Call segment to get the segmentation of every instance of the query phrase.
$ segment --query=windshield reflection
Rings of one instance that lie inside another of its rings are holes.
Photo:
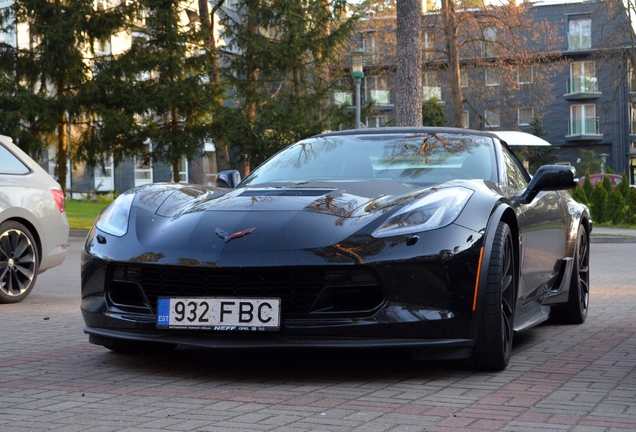
[[[315,180],[338,180],[381,179],[420,184],[435,184],[457,179],[480,179],[493,181],[496,177],[492,139],[484,136],[442,133],[433,134],[416,134],[405,136],[401,134],[371,135],[349,135],[311,138],[290,146],[273,157],[251,174],[242,182],[241,186],[254,185],[275,182],[305,182]]]

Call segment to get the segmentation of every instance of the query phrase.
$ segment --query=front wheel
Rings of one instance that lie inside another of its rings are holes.
[[[14,221],[7,221],[0,224],[0,303],[14,303],[19,302],[26,298],[34,286],[38,272],[39,260],[37,245],[30,231],[23,225]]]
[[[476,367],[482,370],[504,370],[509,362],[512,348],[514,316],[516,302],[517,284],[514,256],[514,244],[512,234],[508,225],[504,222],[499,222],[492,244],[490,258],[487,264],[487,281],[486,286],[480,288],[480,306],[476,312],[480,314],[477,320],[476,335],[472,358]]]

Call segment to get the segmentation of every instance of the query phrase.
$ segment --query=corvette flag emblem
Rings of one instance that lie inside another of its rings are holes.
[[[232,240],[238,238],[245,236],[251,233],[256,229],[254,228],[250,228],[231,234],[229,234],[225,231],[219,228],[216,228],[215,232],[217,236],[218,236],[223,239],[225,243],[227,243]]]

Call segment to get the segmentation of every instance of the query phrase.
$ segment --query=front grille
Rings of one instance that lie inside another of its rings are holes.
[[[297,267],[271,268],[235,268],[229,269],[142,265],[114,265],[110,273],[110,286],[107,290],[110,297],[116,297],[118,308],[150,307],[155,314],[158,297],[189,297],[268,298],[275,297],[281,299],[281,311],[283,315],[317,313],[373,311],[384,302],[384,293],[375,274],[371,269],[363,267],[335,268]],[[137,301],[143,303],[124,305],[123,302],[138,298],[134,295],[125,296],[120,294],[114,295],[116,290],[121,291],[123,285],[129,288],[130,284],[140,288],[148,301]]]

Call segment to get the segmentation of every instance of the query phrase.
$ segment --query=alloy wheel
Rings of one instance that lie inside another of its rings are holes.
[[[32,285],[35,275],[35,271],[37,264],[37,256],[33,244],[27,234],[17,229],[10,229],[0,234],[0,290],[7,296],[19,296],[28,290]]]

